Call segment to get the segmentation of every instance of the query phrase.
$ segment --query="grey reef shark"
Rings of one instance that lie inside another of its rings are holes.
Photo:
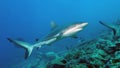
[[[38,40],[37,38],[36,40],[37,42],[34,44],[27,43],[27,42],[15,39],[7,38],[9,41],[17,46],[18,46],[26,50],[25,53],[25,59],[27,59],[31,54],[34,48],[40,48],[44,45],[50,45],[55,42],[57,41],[68,37],[77,38],[76,34],[82,30],[83,30],[84,27],[88,25],[88,24],[89,23],[85,22],[80,23],[80,22],[72,24],[63,28],[62,26],[62,30],[60,27],[60,30],[58,25],[55,24],[57,23],[51,22],[51,24],[52,28],[50,33],[44,38],[43,39],[38,41]]]

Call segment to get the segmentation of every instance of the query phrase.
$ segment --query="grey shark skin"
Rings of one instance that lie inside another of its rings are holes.
[[[76,34],[82,30],[83,30],[84,27],[88,25],[88,23],[86,22],[82,23],[73,24],[61,30],[59,30],[59,32],[54,33],[54,30],[52,33],[55,35],[49,34],[52,36],[47,36],[47,39],[45,39],[34,44],[33,45],[23,41],[11,39],[12,38],[7,38],[10,42],[15,44],[16,45],[21,47],[25,49],[26,51],[25,55],[25,59],[26,59],[31,55],[32,51],[35,47],[40,48],[44,45],[49,45],[57,41],[68,37],[72,37],[76,35]]]

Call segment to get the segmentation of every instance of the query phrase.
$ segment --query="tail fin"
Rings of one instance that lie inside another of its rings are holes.
[[[113,31],[114,37],[116,34],[116,29],[113,27],[106,24],[101,21],[98,22],[108,28],[109,28]]]
[[[10,42],[15,44],[15,45],[25,49],[26,50],[25,55],[25,59],[27,59],[31,54],[34,47],[35,46],[33,46],[28,43],[22,41],[16,40],[10,39],[12,38],[7,38]]]

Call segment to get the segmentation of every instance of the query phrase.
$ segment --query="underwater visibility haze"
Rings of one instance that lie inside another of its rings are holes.
[[[119,56],[120,50],[120,13],[120,1],[118,0],[0,0],[0,54],[0,68],[98,68],[119,68],[120,66],[120,58],[119,60],[120,54]],[[61,27],[60,30],[56,28]],[[84,26],[81,24],[85,24]]]

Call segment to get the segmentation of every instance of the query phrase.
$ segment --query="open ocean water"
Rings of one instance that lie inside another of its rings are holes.
[[[39,39],[41,39],[45,37],[51,31],[51,27],[50,22],[53,21],[57,23],[58,25],[59,26],[70,24],[76,22],[87,22],[89,23],[85,30],[83,31],[78,34],[79,37],[83,37],[86,39],[96,38],[102,30],[107,29],[98,23],[99,21],[103,21],[107,23],[111,23],[117,21],[115,20],[120,19],[120,0],[0,0],[0,68],[12,68],[22,62],[26,61],[24,58],[24,49],[18,48],[12,44],[6,39],[9,37],[15,39],[20,38],[18,39],[23,39],[28,42],[33,43],[37,42],[34,40]],[[75,44],[79,42],[82,39],[75,39],[67,38],[60,41],[54,43],[50,46],[45,46],[42,48],[38,50],[43,53],[50,52],[61,52],[67,49],[65,48],[70,45],[71,47]],[[31,55],[34,56],[35,56],[36,50],[33,51],[35,52]]]

